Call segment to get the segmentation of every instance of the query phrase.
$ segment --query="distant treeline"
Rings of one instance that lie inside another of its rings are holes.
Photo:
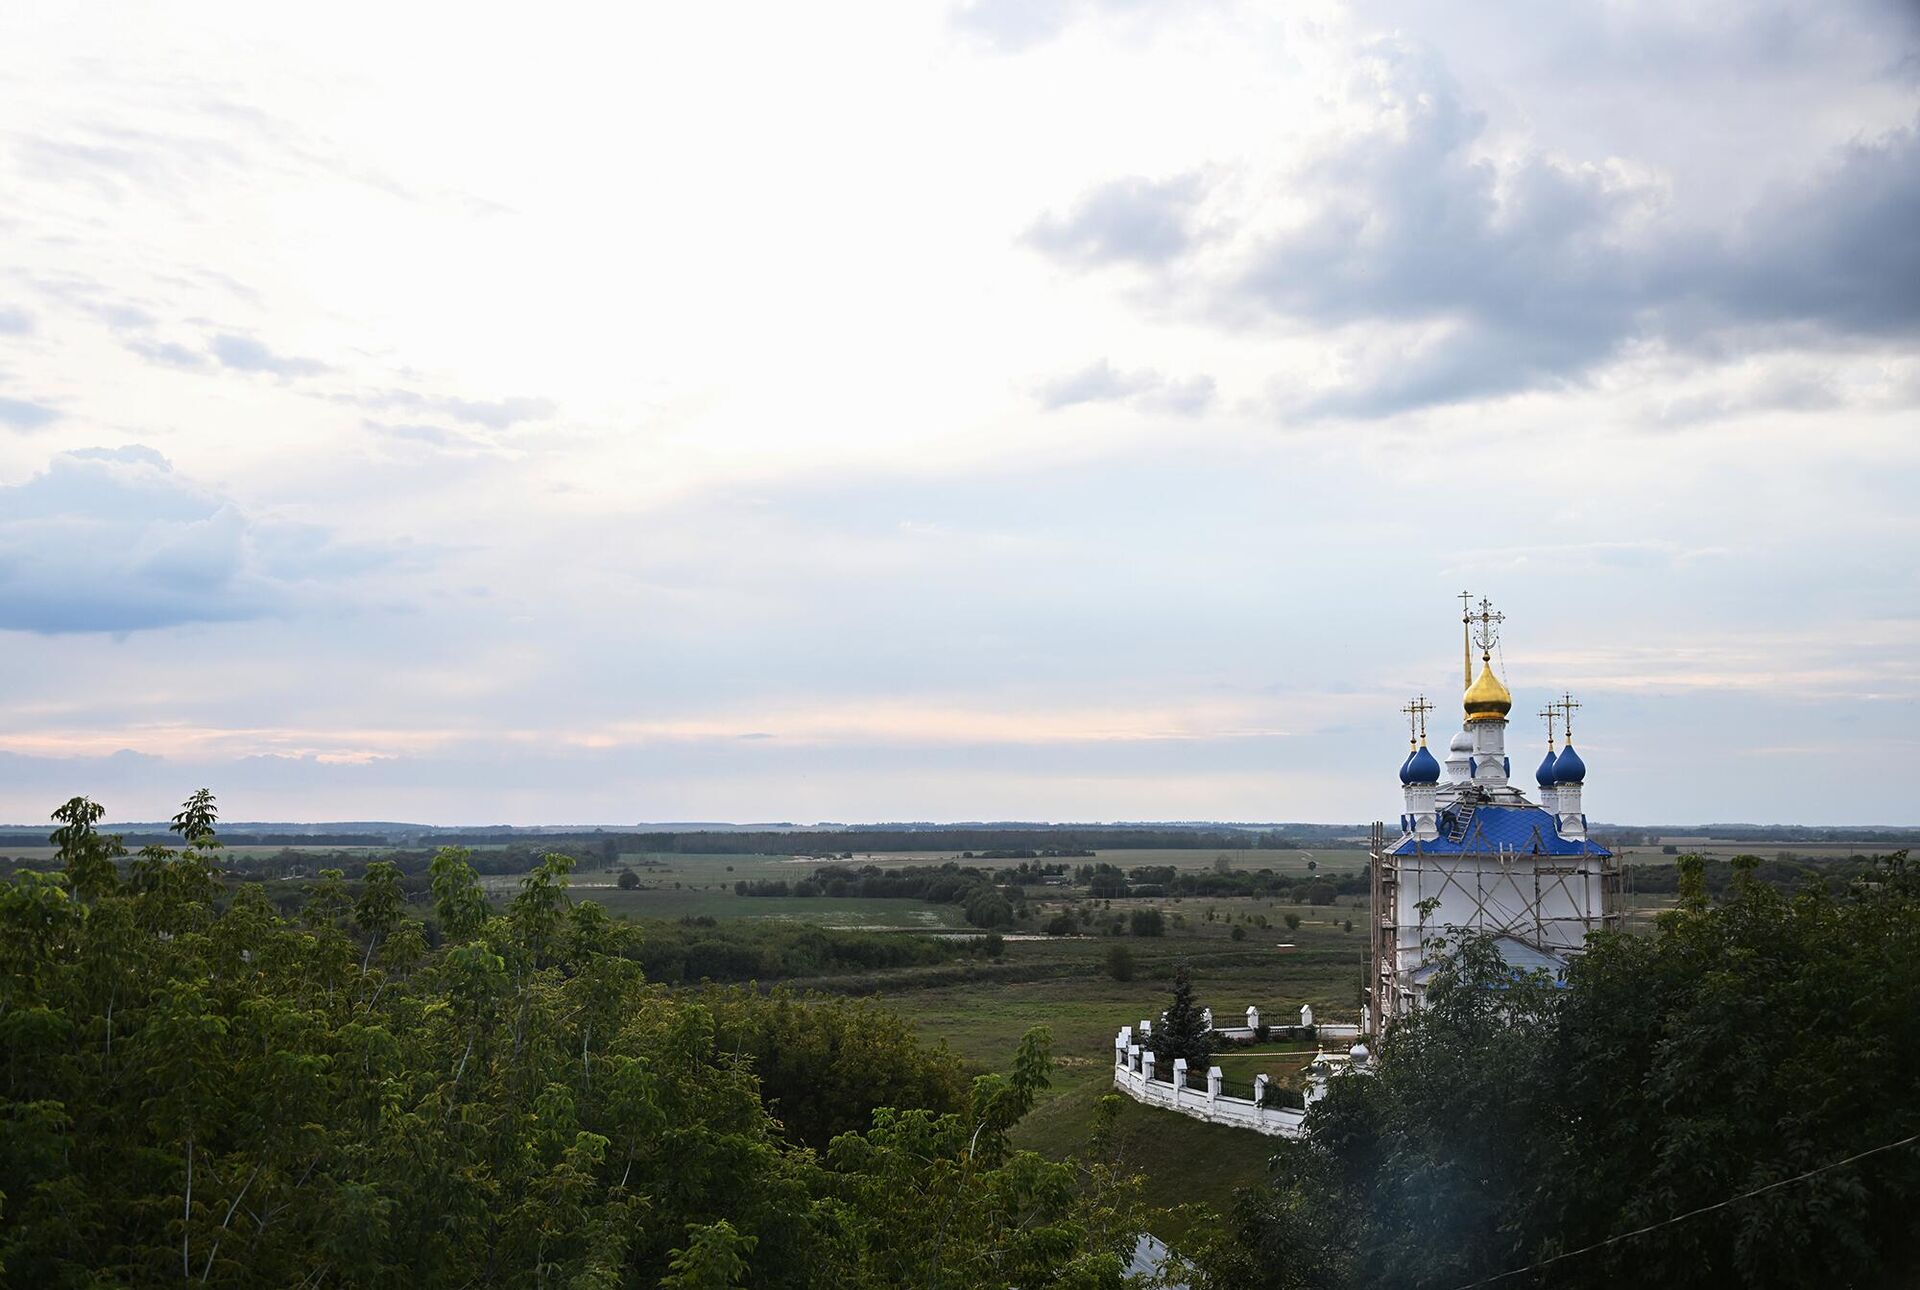
[[[1698,825],[1627,827],[1597,824],[1592,831],[1613,846],[1648,846],[1678,839],[1711,839],[1736,844],[1775,847],[1786,844],[1858,846],[1864,848],[1920,846],[1920,829],[1892,827],[1825,827],[1790,825],[1763,826],[1723,823]]]
[[[763,982],[939,964],[958,959],[999,956],[1003,949],[999,938],[939,938],[910,934],[839,931],[807,926],[730,921],[725,923],[700,915],[675,922],[644,922],[629,955],[639,962],[648,980],[668,984]]]
[[[1750,871],[1756,880],[1786,892],[1795,891],[1810,883],[1823,884],[1832,894],[1839,894],[1855,881],[1871,873],[1875,867],[1874,860],[1864,855],[1849,857],[1759,858]],[[1679,892],[1683,879],[1679,865],[1670,863],[1653,865],[1637,864],[1629,866],[1632,886],[1637,893],[1670,894]],[[1737,867],[1734,861],[1708,858],[1702,861],[1707,891],[1717,898],[1734,888]]]
[[[1217,850],[1288,849],[1325,844],[1324,838],[1308,843],[1296,834],[1273,831],[1166,827],[1148,828],[1076,826],[1053,829],[953,828],[851,830],[828,832],[592,832],[513,836],[515,843],[541,852],[614,845],[621,851],[675,854],[729,854],[842,856],[848,853],[906,851],[1001,852],[1008,858],[1089,853],[1100,850],[1205,848]],[[434,845],[490,846],[503,840],[499,833],[433,834]]]
[[[1013,904],[999,886],[995,876],[979,869],[949,861],[942,864],[887,870],[870,865],[857,868],[830,864],[794,883],[783,880],[739,881],[734,884],[735,894],[748,897],[803,897],[919,899],[934,904],[961,905],[970,924],[983,928],[1007,927],[1014,921]]]
[[[360,833],[327,834],[323,833],[235,833],[222,834],[221,842],[228,848],[272,846],[343,847],[367,848],[387,845],[383,835]],[[41,847],[49,845],[50,833],[48,829],[16,829],[0,830],[0,851],[18,847]],[[118,834],[124,844],[133,849],[150,845],[172,845],[178,842],[177,836],[160,827],[128,831]]]
[[[1356,873],[1335,876],[1318,874],[1284,875],[1265,868],[1253,871],[1219,869],[1204,871],[1179,870],[1171,866],[1137,866],[1124,873],[1109,863],[1078,867],[1074,879],[1089,888],[1092,897],[1139,896],[1256,897],[1316,905],[1331,905],[1338,896],[1367,894],[1370,889],[1370,870],[1364,867]]]

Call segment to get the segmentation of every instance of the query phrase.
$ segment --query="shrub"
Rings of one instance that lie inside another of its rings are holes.
[[[1164,935],[1165,919],[1159,909],[1140,909],[1132,911],[1129,918],[1129,924],[1132,935],[1139,937],[1158,937]]]
[[[617,887],[622,890],[632,890],[639,887],[640,881],[637,873],[631,869],[623,869],[616,880]]]
[[[1122,982],[1132,981],[1136,967],[1131,949],[1123,944],[1116,944],[1111,946],[1106,956],[1106,971],[1112,979]]]
[[[1299,915],[1295,913],[1289,913],[1285,915],[1285,921],[1286,925],[1289,930],[1295,930],[1299,927],[1301,920]]]
[[[1245,940],[1247,934],[1245,928],[1239,925],[1235,925],[1232,929],[1230,936],[1231,940],[1238,942]]]

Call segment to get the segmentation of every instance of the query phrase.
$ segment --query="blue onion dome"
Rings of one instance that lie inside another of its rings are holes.
[[[1556,755],[1550,748],[1545,754],[1543,759],[1536,771],[1536,782],[1542,788],[1552,787],[1556,781]]]
[[[1428,785],[1437,783],[1441,775],[1441,765],[1423,743],[1410,758],[1402,772],[1406,783],[1413,784],[1424,784]]]
[[[1409,767],[1413,764],[1414,753],[1410,752],[1408,756],[1403,762],[1399,771],[1399,776],[1400,782],[1404,785],[1409,782]]]
[[[1587,767],[1569,742],[1559,753],[1554,768],[1554,776],[1557,783],[1570,784],[1579,784],[1583,782]]]

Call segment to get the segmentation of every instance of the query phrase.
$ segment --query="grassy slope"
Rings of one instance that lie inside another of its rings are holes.
[[[1181,956],[1191,961],[1198,999],[1227,1016],[1254,1002],[1268,1018],[1287,1019],[1305,1001],[1323,1015],[1353,1016],[1363,951],[1362,932],[1344,933],[1337,924],[1307,922],[1291,936],[1300,949],[1282,953],[1270,943],[1232,942],[1216,927],[1156,940],[1127,940],[1140,962],[1135,981],[1115,982],[1100,969],[1111,941],[1093,938],[1007,945],[1010,969],[1054,967],[1068,974],[1038,980],[992,981],[889,993],[887,1004],[915,1020],[924,1038],[945,1041],[975,1069],[1002,1068],[1024,1029],[1040,1023],[1051,1027],[1059,1067],[1053,1087],[1018,1131],[1021,1144],[1059,1158],[1084,1147],[1097,1099],[1111,1088],[1112,1039],[1118,1027],[1158,1013],[1165,1006],[1172,963]],[[1195,1218],[1179,1207],[1196,1202],[1224,1210],[1233,1191],[1262,1177],[1271,1143],[1253,1132],[1206,1125],[1177,1114],[1127,1103],[1119,1123],[1119,1141],[1124,1160],[1146,1176],[1146,1201],[1157,1213],[1151,1229],[1165,1240],[1178,1240]],[[1302,1065],[1303,1054],[1230,1057],[1235,1076],[1248,1079],[1263,1070],[1277,1077]]]

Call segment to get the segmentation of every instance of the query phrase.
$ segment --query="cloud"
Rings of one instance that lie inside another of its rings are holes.
[[[19,485],[0,488],[0,628],[41,633],[124,632],[196,622],[236,621],[287,612],[295,605],[300,585],[361,571],[381,561],[376,551],[342,546],[317,527],[251,519],[230,501],[175,474],[165,456],[142,444],[67,452],[54,457],[46,471]]]
[[[174,342],[160,341],[142,337],[135,337],[122,342],[129,351],[159,364],[190,370],[206,369],[210,361],[206,354]]]
[[[211,338],[209,346],[214,358],[224,367],[237,370],[267,373],[283,377],[313,375],[330,370],[328,365],[315,359],[277,354],[255,338],[224,332]]]
[[[1150,16],[1155,9],[1145,0],[966,0],[952,9],[949,19],[956,30],[1003,52],[1018,52],[1054,39],[1074,23],[1099,15],[1131,12]]]
[[[22,335],[34,331],[34,320],[31,315],[20,309],[8,307],[0,309],[0,335]]]
[[[1070,0],[970,0],[953,9],[951,20],[956,28],[1003,50],[1019,50],[1052,38],[1070,21],[1077,6]]]
[[[1331,334],[1344,350],[1347,378],[1335,385],[1290,393],[1281,399],[1294,413],[1363,417],[1577,382],[1636,345],[1727,355],[1778,343],[1784,330],[1821,342],[1905,340],[1920,329],[1920,166],[1920,135],[1910,128],[1852,145],[1826,170],[1769,195],[1730,233],[1686,222],[1655,178],[1616,158],[1587,163],[1528,149],[1502,156],[1488,127],[1432,53],[1397,37],[1368,46],[1354,97],[1375,106],[1374,124],[1267,186],[1252,206],[1227,219],[1211,211],[1202,237],[1195,212],[1214,195],[1195,175],[1159,184],[1128,178],[1094,188],[1063,216],[1043,216],[1026,240],[1060,263],[1084,269],[1115,265],[1149,269],[1165,295],[1219,326],[1237,330],[1276,322]]]
[[[0,397],[0,423],[18,430],[35,430],[43,427],[58,418],[60,414],[56,409],[30,401]]]
[[[538,397],[514,396],[491,400],[473,400],[449,396],[435,396],[402,389],[392,389],[369,395],[349,396],[352,402],[373,409],[399,408],[442,415],[494,430],[504,430],[524,421],[544,420],[553,416],[557,406],[550,400]],[[382,427],[399,433],[409,429],[417,432],[432,429],[424,426],[400,427]]]
[[[1193,246],[1192,214],[1204,191],[1199,176],[1190,174],[1162,180],[1128,177],[1102,184],[1082,196],[1064,215],[1044,214],[1025,234],[1026,242],[1056,260],[1082,267],[1112,263],[1129,263],[1151,267],[1166,265]]]
[[[1044,410],[1052,411],[1087,403],[1127,402],[1145,410],[1194,415],[1206,410],[1216,393],[1212,377],[1203,374],[1176,380],[1153,370],[1119,371],[1103,358],[1089,366],[1042,383],[1035,394]]]

